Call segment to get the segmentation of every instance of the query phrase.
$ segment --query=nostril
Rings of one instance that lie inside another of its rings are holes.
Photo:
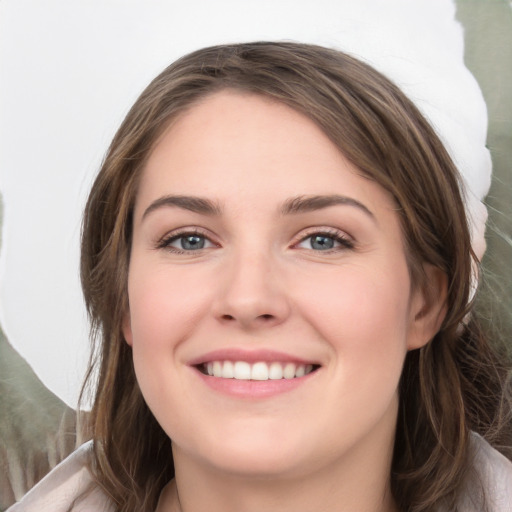
[[[269,320],[275,317],[272,316],[274,315],[268,314],[262,314],[264,315],[260,315],[260,319],[261,318],[265,320]]]
[[[228,314],[224,314],[223,316],[222,314],[222,318],[223,320],[227,320],[229,321],[234,320],[234,317],[233,316]]]

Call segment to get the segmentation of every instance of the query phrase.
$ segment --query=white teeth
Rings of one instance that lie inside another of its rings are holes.
[[[234,366],[232,362],[230,361],[225,361],[223,365],[222,373],[222,377],[225,378],[234,378]]]
[[[218,377],[222,377],[222,363],[218,361],[215,361],[213,364],[213,376]]]
[[[268,380],[269,378],[269,370],[267,364],[263,362],[258,362],[253,365],[251,371],[251,380],[261,380],[259,381]]]
[[[287,363],[284,368],[283,371],[283,377],[286,379],[291,379],[295,377],[296,365],[293,363]]]
[[[277,362],[273,362],[270,366],[269,371],[269,378],[273,380],[278,380],[283,378],[283,369],[281,364]]]
[[[234,363],[234,378],[240,380],[250,380],[251,378],[251,366],[248,362],[238,361]]]
[[[252,364],[245,361],[213,361],[204,364],[204,370],[207,375],[219,378],[243,380],[250,380],[261,381],[299,378],[305,376],[313,371],[313,365],[310,364],[306,365],[302,364],[273,362],[271,363],[259,362]]]

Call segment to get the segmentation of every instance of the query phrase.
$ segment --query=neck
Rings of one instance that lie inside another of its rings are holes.
[[[312,512],[397,512],[390,490],[390,463],[392,455],[392,441],[383,448],[382,445],[373,447],[377,452],[371,452],[365,457],[362,453],[345,454],[342,461],[335,461],[330,465],[303,475],[295,476],[278,475],[253,477],[227,473],[204,465],[186,457],[182,457],[178,449],[175,454],[176,478],[166,488],[162,494],[157,512],[255,512],[266,510],[274,512],[287,512],[291,511]],[[375,465],[376,460],[382,461]]]

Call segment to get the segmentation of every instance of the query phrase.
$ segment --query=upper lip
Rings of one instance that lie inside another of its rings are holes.
[[[251,350],[235,348],[229,348],[212,351],[192,359],[187,363],[191,366],[195,366],[206,363],[216,361],[244,361],[249,363],[264,362],[272,363],[273,362],[290,362],[298,364],[318,364],[318,361],[306,359],[297,356],[273,350],[260,349],[256,350]]]

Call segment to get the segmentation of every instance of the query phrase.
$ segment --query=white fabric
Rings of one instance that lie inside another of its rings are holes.
[[[501,454],[493,448],[478,435],[473,434],[474,446],[476,451],[474,464],[476,472],[476,478],[480,481],[485,492],[490,512],[512,512],[512,463]],[[481,500],[471,492],[467,492],[462,498],[461,503],[461,512],[482,512]],[[470,488],[479,489],[479,482],[477,480]]]
[[[84,499],[73,506],[74,501],[92,482],[91,476],[86,467],[87,462],[92,446],[90,441],[81,447],[58,466],[38,484],[17,504],[9,508],[6,512],[110,512],[114,510],[109,500],[97,487]],[[473,434],[473,443],[476,451],[475,462],[475,468],[478,479],[482,482],[490,508],[489,512],[512,512],[512,462],[507,459],[493,448],[478,435]],[[459,512],[482,512],[480,494],[474,494],[480,487],[473,482],[461,498]]]
[[[110,512],[114,510],[108,499],[99,488],[95,487],[90,473],[86,466],[91,454],[92,442],[88,442],[78,449],[56,467],[23,497],[21,501],[9,508],[7,512]],[[75,499],[88,489],[92,483],[92,491],[85,498],[74,503]]]

